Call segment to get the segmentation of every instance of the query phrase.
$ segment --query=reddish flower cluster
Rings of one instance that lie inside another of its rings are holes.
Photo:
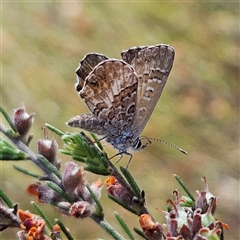
[[[168,204],[172,205],[172,210],[166,212],[158,210],[166,215],[167,223],[168,230],[166,234],[165,238],[163,238],[162,228],[159,223],[155,222],[150,215],[146,214],[141,214],[139,221],[145,235],[151,240],[159,239],[174,240],[186,239],[193,240],[220,239],[220,235],[222,234],[223,228],[229,229],[228,225],[221,222],[213,217],[216,208],[217,202],[217,197],[215,197],[209,192],[208,187],[206,182],[206,178],[204,178],[206,185],[206,189],[203,191],[197,191],[198,197],[195,203],[195,206],[191,207],[188,206],[191,201],[190,199],[185,197],[179,199],[179,193],[176,191],[174,191],[176,198],[175,202],[168,200]]]
[[[49,203],[53,202],[60,207],[57,210],[66,215],[70,215],[79,218],[84,218],[90,216],[93,212],[95,208],[95,203],[91,196],[89,191],[86,186],[84,175],[85,174],[84,169],[80,167],[76,164],[72,162],[68,162],[63,173],[62,180],[62,184],[65,194],[67,194],[72,201],[68,201],[62,196],[57,193],[51,188],[45,185],[38,183],[31,184],[27,189],[27,192],[36,196],[38,202],[45,203]],[[100,179],[90,185],[91,190],[93,191],[97,198],[100,198],[101,196],[102,183]]]
[[[21,228],[22,230],[18,232],[18,238],[21,240],[50,240],[51,238],[45,235],[45,222],[43,219],[38,216],[33,214],[28,211],[24,211],[20,209],[19,211],[18,209],[18,215],[21,221]]]

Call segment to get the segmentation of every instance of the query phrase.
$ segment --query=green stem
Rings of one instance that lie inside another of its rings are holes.
[[[15,132],[16,134],[17,130],[14,124],[9,116],[5,110],[0,106],[0,111],[3,115],[11,127],[14,132]]]
[[[13,137],[9,134],[7,130],[4,126],[0,124],[0,132],[1,132],[22,151],[26,153],[29,159],[41,169],[47,175],[48,179],[60,186],[61,185],[61,181],[56,175],[52,173],[52,171],[48,168],[40,161],[39,156],[38,156],[33,152],[32,152],[30,148],[27,147],[24,143],[17,139]]]

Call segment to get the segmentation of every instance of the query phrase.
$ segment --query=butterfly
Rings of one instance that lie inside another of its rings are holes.
[[[77,127],[101,135],[114,147],[119,150],[119,154],[129,154],[127,149],[133,149],[135,150],[144,148],[147,145],[142,143],[140,135],[148,121],[161,95],[173,65],[175,52],[172,46],[161,44],[153,46],[134,47],[121,53],[122,60],[111,59],[101,54],[95,53],[89,53],[81,60],[79,66],[76,71],[77,77],[77,82],[75,86],[80,96],[91,112],[76,116],[69,120],[67,124],[72,127]]]

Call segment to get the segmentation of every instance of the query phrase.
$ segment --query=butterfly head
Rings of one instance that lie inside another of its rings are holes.
[[[134,143],[132,147],[133,150],[138,151],[143,149],[147,147],[148,144],[151,144],[151,141],[146,137],[139,137],[141,138],[137,138]],[[146,142],[142,141],[145,140],[146,140]]]

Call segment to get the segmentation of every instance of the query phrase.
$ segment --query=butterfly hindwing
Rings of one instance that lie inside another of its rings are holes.
[[[136,114],[134,118],[134,125],[135,134],[139,136],[149,119],[160,97],[172,67],[174,59],[174,49],[168,45],[160,44],[160,45],[149,47],[142,47],[132,48],[126,51],[122,52],[122,59],[132,66],[136,72],[138,77],[138,87],[136,105]]]

